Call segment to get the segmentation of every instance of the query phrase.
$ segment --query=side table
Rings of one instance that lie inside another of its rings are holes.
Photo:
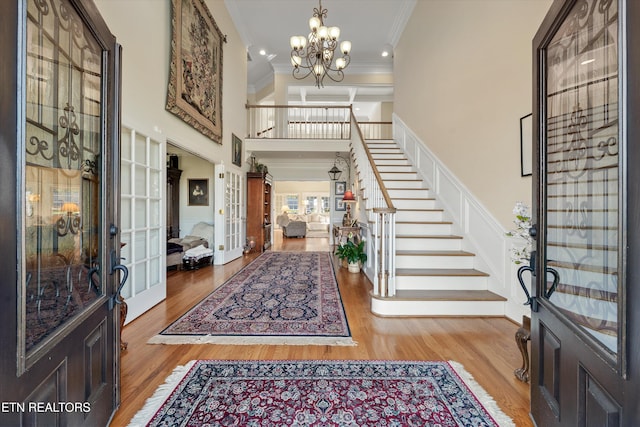
[[[360,227],[343,226],[340,224],[333,224],[332,227],[333,244],[334,252],[338,245],[344,240],[348,239],[349,234],[352,233],[353,236],[356,243],[360,241],[361,233]]]
[[[531,319],[527,316],[523,316],[522,326],[516,331],[515,337],[516,343],[522,355],[523,360],[522,367],[515,370],[514,374],[520,381],[527,382],[529,381],[529,374],[530,362],[527,343],[531,337]]]

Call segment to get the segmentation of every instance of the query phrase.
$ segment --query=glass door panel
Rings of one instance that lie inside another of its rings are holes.
[[[546,193],[544,203],[546,210],[546,265],[549,272],[545,294],[563,316],[593,338],[611,353],[618,353],[620,335],[619,308],[621,303],[619,287],[620,213],[619,122],[618,39],[617,2],[589,1],[577,3],[551,41],[546,52],[547,75],[546,98]],[[555,271],[559,277],[555,283],[551,280]]]
[[[27,356],[42,344],[57,336],[59,331],[91,306],[105,291],[100,277],[101,243],[101,158],[102,68],[102,50],[74,9],[64,2],[56,1],[49,3],[30,1],[27,7],[26,50],[26,94],[25,207],[24,267],[26,282],[20,298],[24,322],[20,322]]]

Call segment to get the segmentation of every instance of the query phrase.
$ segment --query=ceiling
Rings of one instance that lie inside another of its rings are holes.
[[[291,51],[289,39],[295,35],[307,35],[309,31],[308,21],[319,4],[318,0],[225,0],[225,4],[247,49],[248,59],[248,88],[250,93],[259,91],[272,82],[274,73],[291,73],[290,55]],[[375,74],[392,72],[392,55],[383,58],[382,50],[392,51],[399,39],[417,0],[322,0],[322,7],[327,9],[326,26],[338,26],[341,30],[340,41],[347,40],[352,41],[351,62],[344,74]],[[393,101],[393,86],[357,84],[353,85],[334,83],[325,77],[323,89],[315,88],[313,79],[309,77],[288,88],[288,102],[294,104],[352,104],[365,116],[372,102]]]

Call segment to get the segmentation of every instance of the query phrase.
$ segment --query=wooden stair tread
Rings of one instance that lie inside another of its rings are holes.
[[[452,250],[396,250],[396,256],[475,256],[475,254],[468,252],[464,251]]]
[[[410,268],[396,268],[396,276],[441,276],[464,277],[488,277],[490,274],[474,269],[442,269],[416,268],[418,269]]]
[[[389,297],[383,297],[371,294],[372,298],[388,300],[425,301],[505,301],[508,299],[490,291],[482,290],[398,290],[395,296]]]

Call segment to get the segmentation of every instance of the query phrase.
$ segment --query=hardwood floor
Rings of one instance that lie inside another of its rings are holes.
[[[128,349],[123,352],[121,360],[121,405],[110,426],[125,426],[175,367],[194,359],[271,359],[276,360],[299,359],[420,360],[451,360],[459,362],[496,401],[501,409],[512,418],[517,426],[532,426],[529,416],[529,385],[514,378],[513,371],[521,365],[521,357],[513,338],[519,326],[504,318],[383,318],[372,315],[369,306],[370,283],[363,274],[348,273],[346,268],[337,268],[336,273],[348,320],[357,346],[347,347],[336,346],[198,345],[146,345],[147,340],[167,326],[253,259],[260,254],[253,253],[222,266],[207,267],[195,271],[169,272],[167,276],[167,299],[125,327],[123,331],[123,340],[128,342]],[[329,238],[283,239],[280,232],[276,230],[273,250],[296,251],[329,251]]]

